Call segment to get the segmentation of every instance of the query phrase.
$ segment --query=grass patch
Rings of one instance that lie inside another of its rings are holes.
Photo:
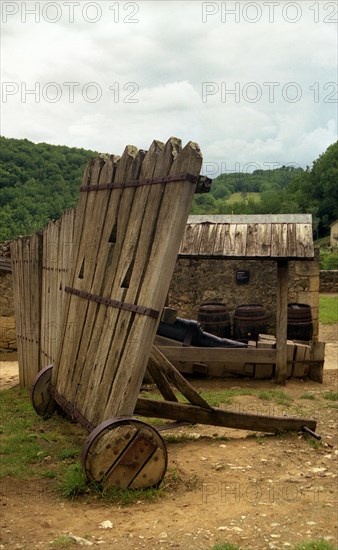
[[[113,487],[101,491],[101,496],[103,500],[123,506],[127,506],[135,504],[140,501],[149,501],[153,502],[161,498],[164,494],[163,489],[159,488],[135,489],[134,490],[128,489],[122,489],[118,487]]]
[[[213,390],[207,390],[201,392],[201,396],[212,406],[218,407],[222,404],[233,404],[235,397],[240,396],[257,396],[257,390],[250,388],[229,388],[229,389],[217,391]]]
[[[85,434],[78,425],[70,423],[64,418],[55,416],[45,420],[38,416],[32,406],[27,391],[17,388],[13,388],[0,392],[1,425],[0,468],[0,479],[8,476],[23,480],[42,478],[62,480],[66,470],[65,464],[66,460],[68,465],[78,461]]]
[[[320,323],[325,324],[332,324],[338,322],[338,297],[336,296],[319,295],[319,319]]]
[[[309,392],[306,392],[300,396],[300,399],[309,400],[316,400],[317,398],[313,393]]]
[[[337,270],[338,268],[338,254],[336,251],[330,250],[321,249],[320,252],[320,257],[319,261],[321,270]]]
[[[323,393],[322,396],[324,399],[332,401],[338,401],[338,392],[331,391],[327,391]]]
[[[65,460],[70,459],[78,458],[80,455],[80,449],[78,448],[66,448],[64,449],[60,449],[58,453],[58,458],[65,461]]]
[[[142,500],[152,500],[159,499],[167,492],[180,485],[186,490],[195,483],[193,478],[185,479],[168,472],[159,488],[151,488],[136,490],[113,488],[106,490],[101,485],[88,482],[79,463],[79,456],[87,433],[79,425],[69,422],[66,418],[56,415],[45,420],[38,416],[32,406],[27,392],[18,388],[12,388],[0,392],[0,407],[2,422],[0,430],[1,434],[0,461],[0,476],[4,478],[10,476],[23,481],[42,479],[55,479],[54,490],[64,498],[72,500],[85,495],[88,500],[100,498],[105,501],[117,503],[121,505],[129,505]],[[59,538],[54,541],[54,546],[62,548],[61,544],[67,544],[67,541]],[[153,419],[160,423],[164,423],[162,419]],[[145,421],[150,422],[147,417]]]
[[[301,543],[295,546],[294,550],[337,550],[337,547],[328,542],[323,539],[318,539],[320,540],[315,540],[307,542]]]
[[[62,497],[72,500],[88,492],[88,485],[87,480],[79,464],[72,464],[65,470],[61,480],[58,485],[58,490]]]
[[[59,535],[55,540],[50,543],[50,546],[53,548],[67,548],[74,544],[74,539],[66,535]]]
[[[250,199],[256,202],[259,201],[260,197],[260,193],[258,192],[247,192],[244,196],[241,192],[237,192],[230,195],[230,196],[226,201],[227,204],[232,204],[236,202],[244,202],[249,200]]]
[[[267,390],[258,390],[257,394],[258,398],[264,400],[269,401],[273,401],[278,404],[287,406],[291,404],[292,398],[282,390],[269,389]]]

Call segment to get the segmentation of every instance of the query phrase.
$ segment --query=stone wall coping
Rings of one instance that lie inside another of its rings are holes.
[[[190,215],[188,219],[188,224],[211,223],[240,224],[270,224],[275,223],[312,224],[312,214],[275,214],[273,215]]]

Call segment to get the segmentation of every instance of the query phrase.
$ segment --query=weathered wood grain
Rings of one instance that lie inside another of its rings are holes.
[[[240,363],[254,363],[258,362],[267,364],[276,362],[276,350],[269,350],[242,348],[235,349],[231,348],[202,348],[190,346],[188,347],[161,346],[161,351],[171,362],[182,361],[207,362]]]
[[[169,381],[176,386],[176,387],[190,403],[205,408],[210,409],[210,406],[184,377],[180,373],[161,352],[156,346],[152,346],[151,359],[157,367],[158,371],[162,372]]]
[[[167,401],[161,401],[139,398],[136,404],[135,413],[144,416],[156,417],[175,420],[226,427],[230,428],[250,430],[274,433],[281,431],[295,431],[300,430],[305,426],[314,431],[316,428],[316,421],[310,419],[289,417],[273,417],[227,411],[215,408],[208,410],[192,405],[180,403],[174,403]]]
[[[298,258],[310,259],[314,257],[314,253],[312,237],[312,226],[308,220],[301,223],[287,221],[283,222],[271,220],[269,223],[261,216],[247,216],[249,222],[245,223],[245,216],[241,216],[241,222],[236,222],[236,216],[224,216],[224,223],[217,219],[222,216],[211,216],[218,221],[191,221],[187,226],[180,249],[179,255],[187,257],[206,257],[213,256],[217,257],[258,258]],[[226,220],[231,219],[231,224]]]
[[[71,307],[73,297],[67,293],[64,298],[64,302],[61,321],[59,343],[54,367],[52,374],[52,384],[56,385],[58,376],[65,379],[64,372],[65,366],[63,360],[64,354],[67,358],[68,349],[72,349],[73,336],[72,336],[75,324]],[[73,266],[69,280],[70,286],[73,286],[78,274],[75,268],[77,264],[80,248],[81,238],[87,203],[88,193],[80,193],[78,204],[76,209],[74,226],[73,241]],[[94,163],[94,159],[87,164],[85,169],[82,181],[82,186],[87,185],[90,181]],[[61,369],[58,368],[58,365],[62,365]]]
[[[276,324],[276,383],[278,384],[285,385],[287,376],[287,314],[288,292],[288,283],[289,275],[288,262],[280,259],[277,263],[277,301]]]

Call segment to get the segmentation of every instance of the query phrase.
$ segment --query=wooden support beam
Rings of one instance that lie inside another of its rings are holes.
[[[277,263],[277,305],[276,328],[276,384],[286,385],[287,371],[287,315],[288,293],[288,261],[280,260]]]
[[[325,342],[312,342],[311,351],[311,358],[310,367],[308,375],[311,380],[322,383],[323,381],[324,360],[325,356]]]
[[[194,405],[207,409],[211,409],[212,408],[200,395],[193,387],[180,373],[160,351],[156,346],[153,346],[151,353],[151,360],[157,367],[159,371],[163,372],[165,378],[175,385],[180,392]]]
[[[205,424],[232,428],[274,433],[281,431],[300,431],[305,426],[314,432],[316,428],[316,421],[302,418],[288,417],[267,416],[227,411],[215,408],[207,409],[192,405],[183,403],[175,403],[167,401],[161,401],[139,398],[137,401],[134,414],[142,416],[156,417],[193,423]]]
[[[150,356],[148,364],[148,369],[151,376],[158,389],[164,398],[164,399],[177,402],[178,400],[174,391],[167,380],[167,379],[163,372],[159,369],[156,361]]]
[[[273,349],[237,348],[207,348],[188,346],[189,347],[175,346],[161,346],[160,347],[161,352],[171,361],[188,361],[208,363],[214,362],[233,363],[261,363],[270,364],[276,362],[276,351]]]

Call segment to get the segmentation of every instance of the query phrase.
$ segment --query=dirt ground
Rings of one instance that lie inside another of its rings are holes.
[[[168,472],[175,473],[180,481],[172,492],[154,502],[141,501],[136,504],[125,506],[88,502],[84,498],[73,502],[60,500],[53,488],[53,479],[22,483],[9,478],[4,480],[1,487],[1,548],[21,550],[48,549],[59,536],[71,534],[85,539],[66,547],[75,548],[80,544],[106,549],[134,550],[139,549],[156,549],[209,550],[214,544],[228,542],[251,550],[292,548],[299,542],[323,538],[335,545],[338,541],[338,468],[337,405],[332,401],[324,399],[325,391],[338,391],[338,364],[337,326],[321,326],[320,339],[327,342],[323,385],[311,381],[289,380],[285,390],[292,399],[292,405],[287,408],[272,401],[259,401],[255,396],[238,396],[235,403],[229,407],[242,412],[253,412],[272,415],[287,414],[317,419],[317,433],[322,436],[321,443],[305,438],[300,434],[292,434],[280,437],[209,426],[178,427],[172,434],[190,434],[191,441],[167,444],[169,457]],[[194,385],[198,390],[242,387],[276,389],[272,381],[226,380],[195,380]],[[0,362],[1,390],[18,383],[18,367],[15,361]],[[303,399],[310,391],[317,399]],[[226,436],[228,440],[220,440],[217,436]]]

